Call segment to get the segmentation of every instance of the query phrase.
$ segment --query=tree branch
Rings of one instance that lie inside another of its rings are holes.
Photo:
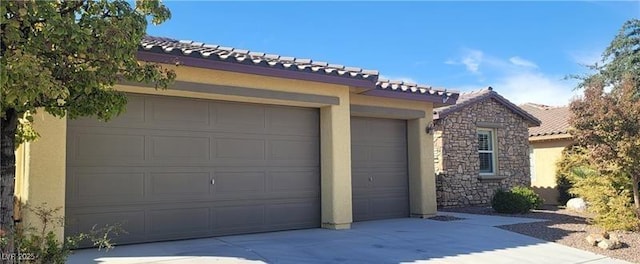
[[[62,16],[69,14],[67,13],[75,12],[76,10],[84,5],[84,1],[72,1],[76,3],[72,6],[67,6],[67,3],[69,3],[69,2],[65,2],[65,6],[62,10],[61,8],[59,12]]]

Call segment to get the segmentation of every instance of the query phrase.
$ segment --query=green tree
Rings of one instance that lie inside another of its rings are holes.
[[[126,105],[126,96],[112,87],[120,80],[154,83],[156,87],[165,88],[175,77],[175,73],[156,64],[139,62],[135,59],[139,43],[145,34],[148,22],[158,24],[170,18],[170,11],[158,0],[136,0],[134,6],[123,0],[43,1],[27,0],[23,1],[0,1],[0,28],[1,44],[0,48],[1,130],[0,229],[9,232],[13,227],[13,208],[15,177],[15,149],[22,141],[35,139],[38,135],[30,126],[33,119],[29,116],[37,111],[45,111],[55,116],[74,118],[82,116],[92,116],[105,121],[121,113]]]
[[[624,24],[602,56],[602,65],[593,65],[594,73],[582,79],[579,88],[584,88],[584,96],[574,101],[570,105],[573,116],[570,121],[574,129],[572,133],[578,144],[587,148],[590,160],[603,174],[620,173],[630,179],[635,211],[640,218],[640,200],[638,188],[640,181],[640,20],[634,18]]]

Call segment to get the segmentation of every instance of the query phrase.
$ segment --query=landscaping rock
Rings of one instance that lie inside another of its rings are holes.
[[[621,243],[619,241],[615,240],[608,239],[604,239],[597,244],[599,248],[601,248],[607,250],[611,250],[616,249],[621,247]]]
[[[566,207],[567,209],[578,212],[585,212],[587,208],[586,202],[581,198],[572,198],[567,202]]]
[[[595,246],[599,244],[599,242],[600,242],[606,239],[602,234],[589,234],[586,238],[587,243],[590,245]]]

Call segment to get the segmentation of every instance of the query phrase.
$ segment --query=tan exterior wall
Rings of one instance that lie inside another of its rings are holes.
[[[433,137],[423,132],[426,125],[431,122],[432,103],[365,96],[350,93],[350,87],[339,85],[253,75],[189,67],[164,65],[177,71],[177,80],[197,83],[252,88],[264,90],[330,96],[339,98],[339,105],[321,105],[317,103],[270,99],[248,96],[236,96],[178,90],[177,89],[157,90],[152,88],[129,85],[116,85],[116,89],[126,92],[256,103],[311,107],[320,108],[321,121],[321,148],[322,226],[326,228],[344,229],[349,228],[352,221],[351,178],[350,111],[349,104],[354,104],[420,110],[425,111],[426,117],[408,121],[408,130],[411,209],[412,215],[423,216],[436,214],[434,167],[429,161],[433,160]],[[64,214],[65,197],[66,139],[66,119],[58,119],[46,114],[36,116],[35,128],[43,136],[38,141],[27,146],[18,153],[26,158],[19,169],[24,171],[18,183],[17,191],[23,201],[32,204],[47,202],[50,207],[62,207],[61,214]],[[25,213],[25,221],[31,223],[34,219]],[[61,239],[64,233],[61,229],[56,231]]]
[[[530,145],[533,150],[533,166],[531,185],[536,192],[545,200],[545,204],[557,204],[558,193],[556,189],[556,164],[561,157],[563,149],[573,143],[571,137],[562,139],[539,141],[531,141]]]
[[[16,159],[16,197],[22,202],[20,213],[23,225],[34,227],[40,229],[42,223],[40,219],[29,210],[24,210],[25,206],[32,208],[43,207],[50,209],[59,209],[54,217],[64,217],[65,195],[66,161],[66,119],[60,119],[41,111],[34,116],[34,129],[40,134],[40,138],[33,142],[25,144],[18,149]],[[64,230],[62,226],[50,226],[52,231],[60,238],[63,236]]]
[[[350,123],[350,112],[349,105],[345,104],[335,106],[329,106],[321,108],[320,116],[321,120],[320,126],[321,130],[321,206],[322,227],[333,229],[349,229],[353,219],[352,214],[351,164]],[[348,100],[349,93],[346,90],[341,98]]]

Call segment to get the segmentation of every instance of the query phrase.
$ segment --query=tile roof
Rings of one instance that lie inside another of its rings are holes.
[[[306,59],[291,57],[220,46],[191,41],[177,40],[169,38],[146,36],[141,40],[139,51],[143,53],[141,59],[163,63],[180,63],[190,66],[224,70],[227,70],[289,78],[297,78],[306,80],[336,83],[365,88],[363,94],[386,97],[433,102],[437,106],[454,104],[458,97],[459,93],[455,91],[449,91],[442,89],[435,89],[429,86],[412,83],[379,79],[378,71],[340,65]],[[167,56],[174,56],[171,60]]]
[[[368,80],[376,81],[379,73],[375,70],[369,70],[324,62],[307,59],[283,56],[227,47],[199,42],[181,40],[177,40],[169,38],[145,36],[141,41],[139,50],[151,52],[182,56],[195,57],[203,59],[259,66],[271,68],[286,69],[305,72]]]
[[[384,79],[379,79],[376,84],[376,89],[381,90],[387,90],[408,93],[431,95],[438,96],[442,98],[442,104],[446,104],[449,100],[456,101],[460,92],[454,91],[449,91],[445,89],[437,89],[430,86],[408,82],[394,80]]]
[[[571,112],[568,106],[564,106],[556,107],[531,103],[525,103],[527,104],[520,105],[520,107],[542,121],[540,127],[529,127],[529,136],[533,137],[555,135],[565,135],[570,136],[568,131],[570,127],[569,120]]]
[[[461,110],[469,106],[486,100],[493,99],[524,119],[529,123],[529,126],[539,126],[541,122],[537,118],[508,100],[494,91],[492,87],[489,87],[484,89],[463,93],[460,94],[456,104],[437,108],[434,109],[434,120],[444,118],[450,114]]]

